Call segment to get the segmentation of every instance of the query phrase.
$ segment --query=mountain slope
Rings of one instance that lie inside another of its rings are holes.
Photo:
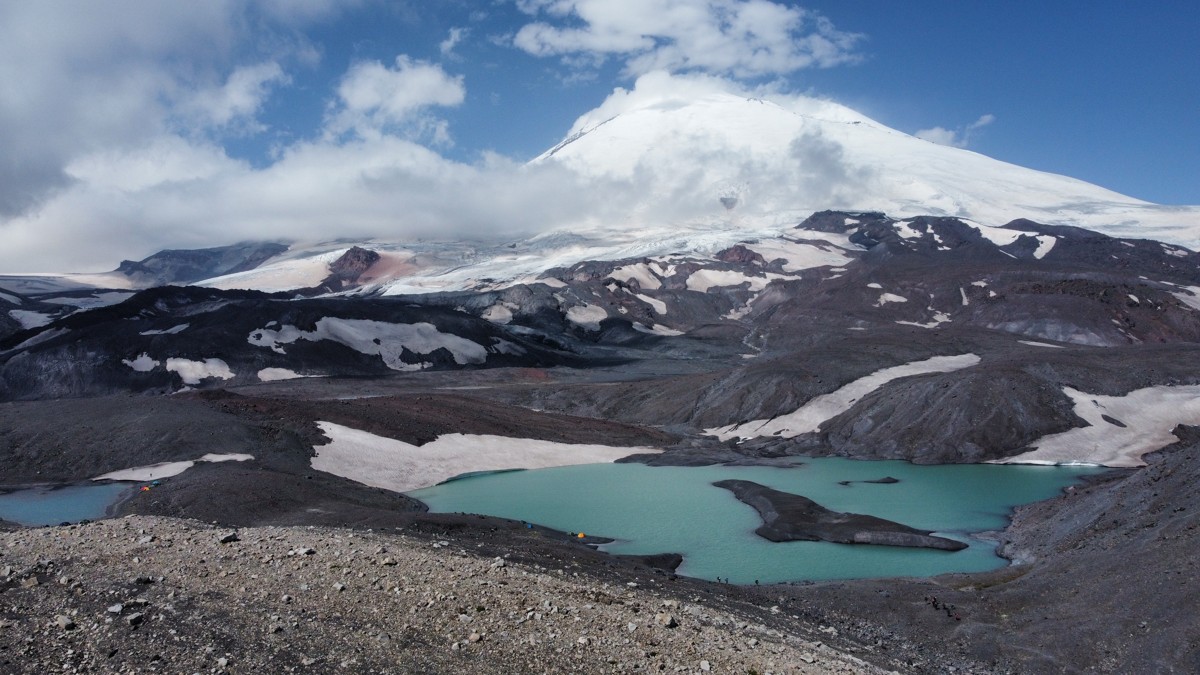
[[[885,211],[896,217],[928,214],[971,219],[996,226],[1023,217],[1050,224],[1083,226],[1117,236],[1151,237],[1194,247],[1200,240],[1200,207],[1161,207],[1068,177],[1027,169],[962,149],[931,143],[886,127],[850,109],[828,101],[799,97],[781,98],[776,102],[717,92],[700,96],[634,91],[624,100],[580,118],[565,140],[534,161],[563,164],[592,178],[633,181],[644,188],[638,208],[658,215],[667,203],[683,220],[738,223],[757,227],[788,220],[824,208]]]

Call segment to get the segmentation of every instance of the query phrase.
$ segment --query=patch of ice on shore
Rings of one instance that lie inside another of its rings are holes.
[[[167,370],[179,374],[184,384],[193,385],[199,384],[202,379],[209,378],[232,379],[235,375],[226,362],[218,358],[208,358],[203,361],[195,361],[179,358],[167,358],[165,366]]]
[[[311,463],[313,468],[367,485],[402,492],[428,487],[465,473],[511,469],[526,469],[608,462],[633,454],[658,453],[660,449],[644,447],[619,447],[584,444],[571,444],[529,439],[487,435],[445,434],[431,442],[418,446],[329,422],[317,421],[318,426],[331,440],[329,444],[314,446],[316,454]]]
[[[973,366],[980,362],[980,356],[970,353],[951,356],[941,356],[882,369],[845,385],[834,392],[815,397],[793,412],[772,418],[755,420],[723,427],[710,428],[703,431],[707,435],[716,436],[723,441],[734,438],[743,439],[766,436],[790,438],[818,430],[822,423],[850,409],[854,403],[892,380],[909,376],[940,372],[949,372]]]
[[[1145,466],[1144,455],[1161,449],[1179,440],[1172,432],[1176,425],[1200,425],[1200,385],[1158,386],[1134,390],[1123,396],[1106,396],[1090,394],[1067,387],[1062,390],[1073,400],[1075,413],[1091,425],[1045,436],[1029,444],[1034,450],[993,462],[999,463],[1076,464],[1097,464],[1112,467],[1130,467]],[[1105,415],[1121,424],[1103,419]]]
[[[253,455],[233,453],[227,454],[217,454],[209,453],[195,460],[158,463],[158,464],[115,471],[92,478],[92,481],[108,480],[121,481],[149,481],[176,476],[193,467],[198,462],[250,461],[254,459]]]

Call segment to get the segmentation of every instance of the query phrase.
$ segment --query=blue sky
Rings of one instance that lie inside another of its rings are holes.
[[[349,234],[377,232],[393,203],[358,193],[332,194],[339,180],[357,181],[386,165],[392,181],[400,168],[437,184],[403,186],[431,202],[470,185],[510,172],[562,138],[576,118],[599,106],[615,87],[631,87],[636,75],[655,69],[720,77],[739,87],[764,87],[831,98],[896,129],[1032,168],[1073,176],[1137,198],[1165,204],[1200,204],[1200,58],[1195,57],[1200,13],[1190,2],[952,2],[709,0],[408,0],[213,0],[203,3],[0,0],[0,230],[8,241],[0,272],[24,265],[99,265],[166,246],[216,245],[230,240],[282,236],[315,211],[328,223],[343,217]],[[331,195],[300,214],[272,206],[303,190],[329,190]],[[453,214],[465,223],[488,211],[483,204]],[[437,209],[429,205],[425,229],[433,228]],[[314,237],[316,221],[296,232]]]

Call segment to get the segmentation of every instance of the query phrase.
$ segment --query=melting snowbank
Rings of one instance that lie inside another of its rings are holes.
[[[1045,436],[1031,443],[1032,451],[993,462],[1000,463],[1056,464],[1097,464],[1113,467],[1130,467],[1145,466],[1143,455],[1156,451],[1179,440],[1171,431],[1177,424],[1200,425],[1200,386],[1159,386],[1139,389],[1122,396],[1099,396],[1064,387],[1064,391],[1074,402],[1074,412],[1091,425]]]
[[[608,462],[634,454],[662,452],[655,448],[574,444],[486,435],[448,434],[422,446],[418,446],[332,423],[319,420],[318,425],[331,442],[314,448],[313,468],[371,486],[402,492],[428,487],[465,473],[522,468],[528,469]]]
[[[847,384],[833,392],[816,397],[794,412],[772,418],[755,420],[729,426],[706,429],[705,434],[719,437],[722,441],[733,438],[744,439],[773,435],[787,439],[817,430],[822,423],[850,409],[855,402],[892,380],[913,375],[960,370],[979,363],[980,357],[972,353],[952,356],[940,356],[883,369]]]

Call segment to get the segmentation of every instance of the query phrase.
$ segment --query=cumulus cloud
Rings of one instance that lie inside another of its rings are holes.
[[[995,116],[989,113],[983,115],[974,122],[956,129],[948,129],[938,126],[927,129],[919,130],[913,134],[917,137],[937,144],[961,148],[967,147],[974,132],[981,128],[991,124],[996,120]]]
[[[254,118],[269,89],[287,81],[282,59],[311,57],[311,49],[292,29],[299,23],[321,19],[338,10],[330,0],[306,0],[290,12],[283,12],[278,1],[255,3],[220,0],[201,2],[162,2],[158,0],[129,0],[117,3],[83,2],[0,2],[0,83],[0,176],[0,216],[20,214],[71,183],[63,167],[77,157],[99,151],[140,146],[161,134],[184,131],[195,135],[250,132],[260,127]],[[266,59],[262,49],[248,47],[256,42],[275,45]],[[274,29],[288,37],[270,40]],[[246,51],[255,52],[255,59],[247,62]]]
[[[328,123],[328,131],[335,135],[352,132],[363,138],[378,138],[386,131],[404,128],[418,136],[428,137],[439,143],[450,142],[445,122],[422,113],[432,106],[458,106],[466,98],[462,76],[451,76],[438,65],[412,59],[404,55],[396,57],[394,69],[377,61],[361,62],[351,67],[337,87],[339,104]]]
[[[520,28],[512,39],[515,46],[535,56],[561,56],[568,65],[598,64],[611,57],[624,60],[626,74],[634,76],[658,70],[704,72],[752,78],[785,74],[809,67],[828,67],[856,60],[854,49],[863,36],[837,30],[829,20],[811,10],[767,0],[516,0],[519,9],[538,19]]]

